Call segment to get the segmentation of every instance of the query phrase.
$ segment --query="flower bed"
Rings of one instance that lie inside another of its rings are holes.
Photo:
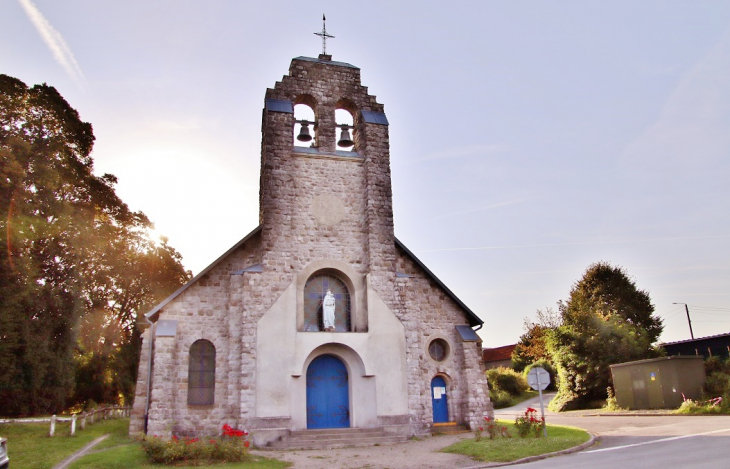
[[[244,431],[225,424],[222,428],[222,436],[215,438],[180,438],[174,435],[170,440],[156,436],[147,436],[142,439],[142,447],[150,462],[166,464],[172,464],[180,462],[208,461],[219,462],[238,462],[246,460],[249,455],[248,450],[250,443],[247,438],[248,433]]]

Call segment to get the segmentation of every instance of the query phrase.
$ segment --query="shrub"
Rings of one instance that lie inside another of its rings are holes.
[[[491,392],[492,391],[503,392],[515,397],[528,389],[527,381],[524,376],[512,369],[504,367],[500,367],[487,370],[487,377]]]
[[[496,389],[491,388],[490,391],[490,400],[493,404],[495,408],[499,408],[510,407],[513,402],[513,397],[509,393]]]
[[[619,406],[613,389],[610,385],[607,389],[607,397],[606,402],[605,409],[611,411],[620,411],[624,409]]]
[[[208,461],[237,462],[244,461],[248,455],[249,442],[246,438],[249,433],[224,424],[221,438],[179,438],[175,435],[169,440],[156,436],[145,436],[142,440],[142,447],[150,462],[161,464],[173,464],[185,461]]]
[[[704,390],[706,397],[710,398],[722,396],[730,391],[730,375],[727,374],[720,371],[714,371],[707,376],[704,387]]]
[[[515,427],[520,437],[525,438],[531,434],[537,438],[541,436],[545,423],[544,418],[536,418],[536,409],[527,407],[524,415],[516,418],[515,421]]]

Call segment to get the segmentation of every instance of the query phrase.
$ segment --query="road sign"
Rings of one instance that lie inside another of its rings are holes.
[[[545,390],[549,386],[550,382],[550,376],[548,372],[544,369],[540,367],[536,367],[531,369],[527,376],[528,383],[532,389],[540,391]]]
[[[530,370],[527,377],[528,383],[532,389],[539,391],[541,414],[543,423],[545,422],[544,407],[542,392],[550,383],[550,375],[546,370],[540,367],[535,367]],[[546,424],[543,427],[543,433],[546,438],[547,434]]]

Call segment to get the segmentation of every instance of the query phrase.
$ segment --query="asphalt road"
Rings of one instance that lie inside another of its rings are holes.
[[[593,469],[614,468],[730,468],[730,416],[633,415],[629,416],[597,415],[593,412],[565,413],[557,414],[546,412],[546,419],[550,424],[574,426],[588,430],[600,439],[597,445],[581,452],[542,460],[522,465],[518,467],[537,468],[588,468]],[[515,408],[496,411],[498,417],[511,419],[529,405],[539,409],[539,403],[531,401]]]

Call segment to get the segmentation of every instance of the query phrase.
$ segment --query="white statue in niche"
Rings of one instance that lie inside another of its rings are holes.
[[[323,300],[323,325],[325,331],[335,331],[335,298],[330,289],[328,289],[326,294]]]

